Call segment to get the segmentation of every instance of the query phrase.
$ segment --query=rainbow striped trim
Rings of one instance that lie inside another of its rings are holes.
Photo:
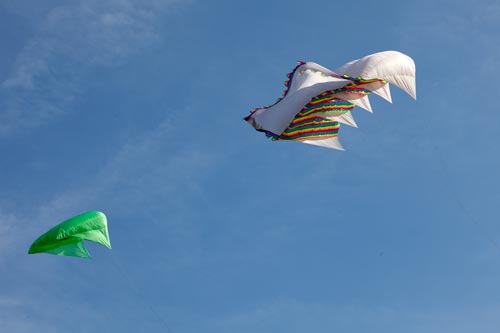
[[[322,117],[312,116],[307,117],[296,118],[288,128],[277,138],[272,138],[275,140],[293,140],[298,141],[320,139],[324,139],[338,136],[338,132],[340,128],[339,122]]]

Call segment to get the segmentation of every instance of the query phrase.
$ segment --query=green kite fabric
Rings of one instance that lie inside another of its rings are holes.
[[[96,211],[90,211],[76,216],[61,223],[39,237],[31,246],[29,250],[28,254],[46,253],[63,256],[72,256],[86,258],[91,257],[84,245],[83,240],[91,241],[105,246],[111,250],[111,245],[108,232],[106,215],[104,213]]]

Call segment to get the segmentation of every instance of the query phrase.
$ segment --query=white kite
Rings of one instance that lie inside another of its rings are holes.
[[[323,67],[313,62],[300,62],[288,76],[288,81],[284,83],[287,88],[282,98],[272,105],[252,110],[250,115],[244,118],[248,122],[258,131],[263,132],[274,140],[293,140],[340,150],[344,150],[338,139],[338,133],[341,123],[357,127],[350,111],[357,105],[371,112],[368,96],[372,92],[392,103],[388,82],[394,84],[416,99],[415,68],[414,61],[409,57],[397,51],[385,51],[366,56],[360,59],[349,62],[333,71]]]

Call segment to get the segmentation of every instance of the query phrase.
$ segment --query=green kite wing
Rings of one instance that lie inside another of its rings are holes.
[[[84,245],[83,240],[91,241],[105,246],[111,249],[111,246],[108,232],[106,216],[102,212],[94,211],[90,211],[76,216],[61,223],[39,237],[31,246],[28,253],[30,254],[41,253],[47,253],[55,255],[68,256],[73,256],[87,258],[91,257]]]

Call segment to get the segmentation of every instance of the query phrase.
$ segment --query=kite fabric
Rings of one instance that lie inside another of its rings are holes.
[[[252,110],[249,116],[243,118],[258,131],[263,132],[274,140],[292,140],[335,149],[344,150],[338,139],[338,134],[341,123],[357,127],[351,112],[354,107],[358,106],[372,112],[368,97],[372,92],[392,103],[388,82],[394,84],[416,99],[415,68],[414,61],[405,54],[395,51],[386,51],[373,54],[347,63],[334,71],[325,68],[313,62],[300,62],[288,76],[288,81],[285,82],[286,89],[283,94],[274,104]]]
[[[104,213],[96,211],[90,211],[85,213],[78,215],[59,224],[38,238],[31,246],[28,253],[30,254],[41,253],[46,253],[63,256],[72,256],[86,258],[91,257],[84,245],[83,240],[91,241],[105,246],[111,250],[111,245],[108,232],[106,215]]]

